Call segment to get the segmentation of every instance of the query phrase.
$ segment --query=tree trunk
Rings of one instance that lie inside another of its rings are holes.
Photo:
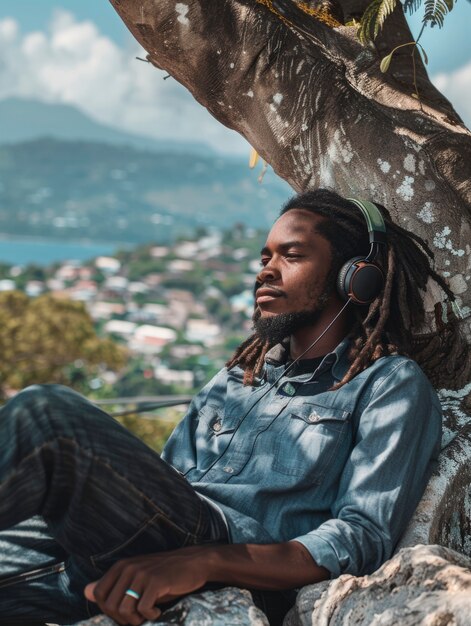
[[[387,74],[380,73],[379,60],[396,46],[413,40],[400,7],[391,15],[373,46],[359,44],[355,26],[343,26],[333,18],[317,18],[311,14],[313,3],[290,0],[218,0],[217,5],[209,0],[188,0],[178,3],[161,0],[110,0],[137,40],[147,49],[150,61],[182,83],[219,121],[243,135],[280,176],[298,191],[329,186],[346,196],[354,196],[383,203],[398,223],[426,239],[436,254],[436,270],[448,278],[464,317],[461,324],[471,345],[471,135],[449,103],[431,84],[415,46],[404,46],[394,56]],[[342,0],[341,10],[345,16],[361,14],[366,0]],[[432,307],[442,296],[431,288],[425,298],[430,328],[433,324]],[[448,372],[444,374],[443,387],[456,383],[457,364],[448,364]],[[461,400],[470,393],[471,385],[462,376]]]

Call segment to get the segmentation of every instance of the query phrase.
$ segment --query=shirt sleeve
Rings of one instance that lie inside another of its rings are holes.
[[[424,491],[440,449],[442,414],[438,399],[428,380],[415,362],[406,360],[400,362],[373,390],[369,401],[357,419],[354,447],[341,475],[337,496],[332,508],[332,517],[315,530],[294,539],[306,547],[317,564],[328,569],[334,578],[344,573],[362,575],[376,571],[391,555]]]

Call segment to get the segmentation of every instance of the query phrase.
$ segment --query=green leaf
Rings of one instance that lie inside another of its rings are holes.
[[[422,53],[423,57],[423,58],[425,65],[428,65],[428,57],[423,47],[419,45],[419,47]]]
[[[375,26],[375,38],[383,26],[386,19],[393,11],[396,5],[396,0],[383,0],[380,5],[378,11],[378,15],[377,20]]]
[[[383,26],[386,19],[393,11],[397,4],[398,0],[373,0],[366,8],[362,16],[357,34],[361,42],[365,44],[372,41],[376,38]]]
[[[430,23],[431,27],[438,25],[439,29],[443,26],[445,17],[454,7],[454,0],[425,0],[423,22],[425,24]]]
[[[390,53],[381,60],[380,67],[380,71],[384,73],[388,71],[392,58],[392,53]]]
[[[404,3],[404,10],[411,14],[419,9],[420,5],[421,7],[422,0],[405,0]]]

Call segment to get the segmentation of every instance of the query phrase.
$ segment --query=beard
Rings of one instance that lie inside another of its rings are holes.
[[[287,313],[266,317],[262,317],[258,306],[252,317],[253,325],[254,334],[263,341],[267,341],[272,345],[279,343],[284,339],[300,329],[313,325],[318,322],[327,303],[328,298],[328,294],[326,293],[320,296],[316,305],[313,309]]]

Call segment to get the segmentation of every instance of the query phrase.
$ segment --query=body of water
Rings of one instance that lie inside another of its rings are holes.
[[[0,262],[16,265],[24,265],[32,263],[37,265],[46,266],[55,262],[69,260],[83,261],[101,255],[111,255],[119,249],[125,247],[124,244],[104,242],[61,241],[55,240],[14,237],[9,237],[4,239],[0,237]]]

